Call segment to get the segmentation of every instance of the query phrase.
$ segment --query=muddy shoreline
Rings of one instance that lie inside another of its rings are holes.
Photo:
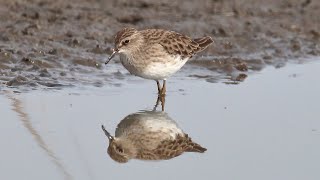
[[[301,1],[295,0],[279,2],[275,0],[261,1],[244,0],[236,1],[211,1],[207,0],[197,1],[186,1],[180,0],[173,2],[168,0],[154,1],[143,0],[133,2],[125,0],[116,1],[96,0],[47,1],[39,0],[20,1],[18,0],[10,1],[0,0],[0,86],[26,86],[34,88],[39,87],[56,87],[84,85],[102,86],[116,84],[116,81],[127,79],[128,74],[116,61],[109,67],[105,67],[103,63],[109,54],[112,47],[113,35],[120,29],[124,27],[171,29],[195,37],[211,35],[216,43],[191,61],[189,65],[207,69],[208,63],[211,71],[229,76],[232,81],[242,81],[252,71],[259,71],[267,65],[282,67],[289,61],[294,61],[320,55],[320,11],[320,2],[311,0]],[[202,76],[196,73],[186,75]],[[236,72],[239,76],[233,77]]]

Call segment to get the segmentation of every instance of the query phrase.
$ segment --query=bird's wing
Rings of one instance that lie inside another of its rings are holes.
[[[151,151],[147,150],[140,150],[137,155],[136,158],[142,160],[160,160],[159,157],[160,156],[158,156]]]
[[[192,139],[186,134],[182,135],[177,135],[177,136],[174,140],[170,139],[162,141],[158,146],[157,148],[153,150],[153,153],[157,155],[159,158],[160,159],[170,159],[180,155],[184,152],[195,152],[202,153],[206,151],[207,149],[192,141]]]
[[[189,58],[196,54],[197,53],[203,50],[213,42],[212,38],[210,37],[205,37],[196,39],[192,39],[189,37],[185,35],[172,31],[168,31],[160,29],[149,29],[142,32],[142,33],[148,41],[148,42],[153,43],[157,43],[161,45],[169,54],[175,55],[179,55],[183,58]]]

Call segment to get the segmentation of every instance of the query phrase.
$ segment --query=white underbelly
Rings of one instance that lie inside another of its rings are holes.
[[[188,59],[180,60],[182,59],[178,58],[170,62],[165,63],[161,63],[157,62],[158,63],[152,63],[145,69],[144,74],[143,73],[144,78],[158,80],[162,80],[167,78],[171,76],[175,73],[182,68],[182,66],[186,63]]]
[[[161,136],[163,139],[167,139],[170,138],[175,139],[177,135],[184,135],[184,132],[178,126],[166,113],[162,112],[158,112],[154,113],[150,113],[149,117],[148,114],[144,113],[142,119],[141,117],[139,123],[148,131],[154,133],[159,133],[160,131]]]
[[[134,63],[130,63],[127,58],[121,57],[121,61],[123,65],[130,73],[143,78],[155,80],[163,80],[169,77],[175,73],[182,68],[183,65],[187,62],[188,58],[182,59],[180,57],[172,58],[168,58],[164,59],[154,62],[150,61],[150,63],[145,63],[145,67],[141,68],[137,68]]]

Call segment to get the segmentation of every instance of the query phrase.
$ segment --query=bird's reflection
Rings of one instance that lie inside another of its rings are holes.
[[[115,132],[115,136],[112,136],[102,125],[102,128],[109,140],[108,153],[113,160],[122,163],[127,163],[130,159],[151,160],[167,160],[178,156],[185,152],[194,152],[203,153],[207,149],[192,141],[190,137],[179,128],[175,121],[170,118],[167,113],[160,111],[140,111],[142,112],[133,113],[125,117],[118,125]]]

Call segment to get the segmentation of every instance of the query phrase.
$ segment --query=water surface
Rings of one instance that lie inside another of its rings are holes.
[[[171,160],[146,162],[133,159],[126,164],[115,163],[107,154],[107,148],[108,142],[100,127],[102,123],[113,133],[118,123],[127,115],[142,110],[148,110],[152,109],[156,100],[156,87],[154,82],[144,80],[130,81],[122,86],[97,87],[79,88],[75,87],[58,90],[39,90],[22,93],[14,93],[12,89],[2,90],[0,97],[0,112],[1,116],[0,137],[1,147],[0,160],[0,179],[78,179],[146,179],[196,179],[200,178],[204,179],[245,180],[251,179],[267,180],[300,179],[316,180],[320,178],[319,166],[320,160],[320,127],[319,94],[320,90],[319,77],[320,62],[317,61],[305,64],[289,64],[284,68],[276,69],[272,67],[268,67],[249,77],[243,82],[237,85],[221,83],[209,83],[202,79],[182,78],[183,71],[169,80],[165,110],[174,121],[197,142],[208,149],[205,154],[187,153]]]

